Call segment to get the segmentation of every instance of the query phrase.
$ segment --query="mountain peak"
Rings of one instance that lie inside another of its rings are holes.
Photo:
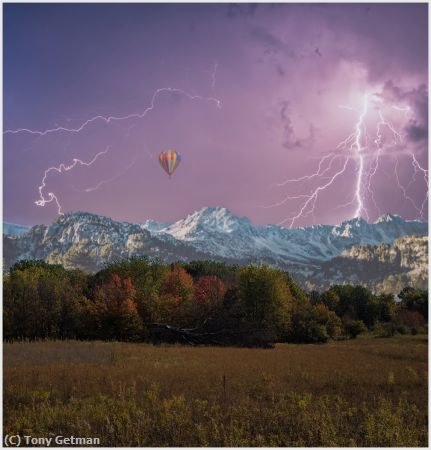
[[[353,225],[360,226],[364,224],[368,224],[368,222],[362,217],[355,217],[353,218],[343,222],[343,224],[344,224],[348,223]]]
[[[376,224],[381,223],[398,221],[403,220],[400,216],[395,214],[386,213],[382,215],[374,222]]]
[[[298,276],[307,278],[320,267],[325,271],[326,263],[332,267],[332,259],[341,256],[344,251],[356,245],[365,248],[361,254],[371,247],[393,244],[396,240],[405,236],[427,236],[428,224],[420,221],[407,221],[394,215],[384,215],[375,223],[368,223],[362,218],[351,219],[335,226],[327,225],[289,229],[277,226],[256,226],[247,217],[239,217],[224,207],[205,207],[174,223],[164,224],[149,220],[139,224],[115,221],[111,218],[83,212],[68,213],[60,217],[50,226],[36,226],[20,236],[4,236],[4,243],[7,250],[6,261],[9,266],[21,258],[39,258],[61,263],[67,267],[80,267],[92,271],[99,270],[105,263],[127,258],[145,256],[171,262],[179,260],[188,261],[199,259],[211,259],[243,264],[260,261],[295,272]],[[334,275],[333,281],[338,282],[342,279]],[[321,275],[333,276],[332,272],[325,272]],[[342,275],[344,267],[338,266]],[[427,245],[418,244],[421,249]],[[344,272],[350,277],[352,273]],[[352,266],[354,271],[358,266]]]
[[[197,215],[204,216],[234,216],[234,214],[230,212],[227,208],[220,206],[217,206],[213,207],[204,207],[199,210],[198,210],[191,214],[192,215],[199,214]]]
[[[91,220],[101,221],[106,220],[113,220],[110,218],[105,216],[99,215],[93,213],[81,211],[72,211],[70,212],[66,212],[65,214],[58,216],[54,223],[66,223],[72,221],[78,221],[82,220],[86,221]]]
[[[205,207],[190,214],[184,219],[176,222],[163,230],[177,238],[184,238],[193,233],[213,232],[218,233],[230,233],[241,228],[253,226],[251,222],[247,217],[239,217],[234,214],[225,207],[218,206],[216,207]]]

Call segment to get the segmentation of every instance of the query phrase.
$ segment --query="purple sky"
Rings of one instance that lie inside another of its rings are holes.
[[[23,131],[4,134],[4,220],[24,224],[49,223],[59,215],[54,201],[39,206],[34,202],[56,196],[64,212],[82,210],[134,222],[151,218],[162,221],[174,221],[204,206],[225,206],[237,215],[245,215],[258,224],[279,223],[289,227],[339,222],[359,215],[372,222],[383,212],[395,213],[409,219],[427,218],[428,121],[427,4],[416,4],[192,5],[98,4],[42,5],[4,4],[4,130],[28,129],[41,132],[59,127],[77,129],[94,116],[136,116],[107,123],[100,118],[89,122],[78,132],[60,130],[41,135]],[[170,181],[157,162],[158,153],[171,148],[182,154],[182,162]],[[75,157],[87,163],[104,150],[89,167],[77,163],[69,171],[49,171],[39,195],[44,173],[49,167],[72,166]],[[155,90],[168,87],[180,90],[175,92],[160,91],[154,98],[153,108],[143,117],[135,117],[150,107]]]

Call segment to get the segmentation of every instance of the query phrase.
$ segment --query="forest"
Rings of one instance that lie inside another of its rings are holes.
[[[141,259],[131,259],[110,264],[96,274],[88,274],[79,270],[70,270],[38,260],[25,260],[17,262],[4,277],[4,339],[8,341],[58,339],[94,340],[159,343],[181,343],[191,345],[209,345],[259,347],[271,347],[276,343],[324,343],[331,339],[351,339],[369,331],[388,338],[396,334],[417,334],[427,330],[428,292],[406,287],[395,297],[389,294],[376,295],[363,286],[335,285],[324,292],[306,292],[297,285],[288,273],[262,264],[241,267],[208,261],[168,264]]]

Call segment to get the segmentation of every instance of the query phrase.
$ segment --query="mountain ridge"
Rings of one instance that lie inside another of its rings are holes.
[[[78,267],[92,272],[99,270],[107,263],[126,258],[147,256],[167,262],[209,259],[242,265],[250,263],[263,262],[290,272],[306,285],[319,288],[327,282],[320,275],[325,272],[329,282],[356,280],[352,273],[360,264],[372,266],[377,258],[373,252],[369,252],[369,261],[363,258],[359,264],[359,255],[368,255],[364,250],[351,250],[357,248],[387,246],[395,248],[391,250],[382,247],[376,252],[410,252],[409,265],[413,264],[415,246],[423,253],[427,240],[428,223],[418,221],[407,221],[396,215],[384,214],[374,223],[369,223],[359,217],[335,225],[321,225],[288,229],[273,225],[255,225],[248,217],[239,217],[223,207],[205,207],[173,223],[162,223],[150,219],[138,224],[114,220],[108,217],[85,212],[68,213],[60,217],[50,225],[37,225],[20,235],[3,235],[5,266],[9,266],[19,259],[41,259],[70,268]],[[400,273],[410,272],[406,268],[395,265],[390,261],[384,261],[379,267],[379,277],[373,281],[373,285],[381,284],[391,270]],[[400,247],[396,240],[408,236],[413,238],[412,243]],[[422,257],[420,279],[423,280],[423,267],[425,263]],[[360,277],[356,281],[363,283],[367,281]],[[337,274],[330,269],[337,266]],[[366,273],[367,269],[360,269],[361,273]]]
[[[361,218],[357,218],[345,221],[337,225],[317,225],[309,227],[285,228],[274,225],[255,225],[246,217],[237,217],[224,207],[207,207],[190,214],[185,218],[170,224],[165,227],[161,226],[153,227],[151,232],[163,240],[168,235],[191,245],[197,249],[215,256],[253,258],[257,252],[264,256],[285,259],[298,264],[305,262],[326,260],[336,256],[348,246],[363,244],[375,245],[381,243],[392,243],[397,238],[404,235],[423,235],[427,233],[427,223],[418,221],[407,221],[398,216],[388,214],[382,215],[375,223],[370,224]]]

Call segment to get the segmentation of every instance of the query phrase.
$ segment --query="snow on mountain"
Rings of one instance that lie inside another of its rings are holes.
[[[30,229],[30,227],[22,225],[15,224],[13,223],[3,222],[3,234],[8,235],[18,236],[26,232]]]
[[[379,217],[374,223],[392,222],[397,221],[399,222],[402,221],[404,220],[398,215],[386,213]]]
[[[377,245],[382,243],[391,244],[400,236],[411,235],[427,235],[427,224],[419,221],[406,221],[400,217],[387,214],[380,217],[373,225],[360,218],[351,219],[335,226],[326,225],[289,229],[274,225],[260,226],[254,225],[248,218],[236,216],[224,207],[211,208],[207,207],[193,213],[185,218],[167,226],[151,224],[148,231],[162,239],[169,237],[187,243],[200,251],[216,256],[252,259],[261,258],[269,258],[279,261],[282,266],[286,263],[305,264],[331,259],[353,245]]]
[[[170,225],[170,223],[157,222],[157,221],[150,219],[147,220],[139,224],[140,225],[142,229],[147,230],[152,233],[155,233],[164,229]]]
[[[172,262],[180,260],[203,259],[202,255],[179,241],[164,242],[153,236],[139,225],[125,222],[118,222],[106,217],[88,213],[70,213],[59,217],[51,226],[39,225],[35,226],[22,236],[3,236],[5,262],[8,267],[19,259],[43,259],[50,263],[61,264],[67,268],[81,268],[92,272],[99,270],[107,263],[133,257],[143,257],[158,258],[166,262]]]
[[[43,259],[51,263],[59,263],[68,268],[78,267],[92,272],[100,269],[107,263],[127,258],[147,256],[167,262],[209,259],[239,264],[263,262],[288,271],[302,284],[309,287],[320,287],[333,282],[366,282],[365,278],[373,276],[373,271],[378,269],[378,276],[372,283],[382,283],[393,272],[394,276],[403,275],[399,280],[416,280],[412,273],[419,270],[422,282],[428,265],[422,257],[427,240],[428,227],[427,223],[416,221],[406,221],[400,217],[387,214],[382,216],[374,223],[367,223],[364,219],[355,218],[337,225],[321,225],[290,229],[273,225],[259,226],[254,224],[246,217],[239,217],[222,207],[206,207],[174,223],[160,223],[150,219],[140,224],[115,221],[109,218],[87,213],[72,213],[59,217],[51,226],[37,225],[21,235],[3,235],[5,268],[22,259]],[[392,261],[389,255],[399,255],[398,259],[406,264]],[[417,268],[414,264],[414,258],[420,259]],[[404,242],[398,238],[411,237]],[[405,275],[407,268],[412,274]]]

